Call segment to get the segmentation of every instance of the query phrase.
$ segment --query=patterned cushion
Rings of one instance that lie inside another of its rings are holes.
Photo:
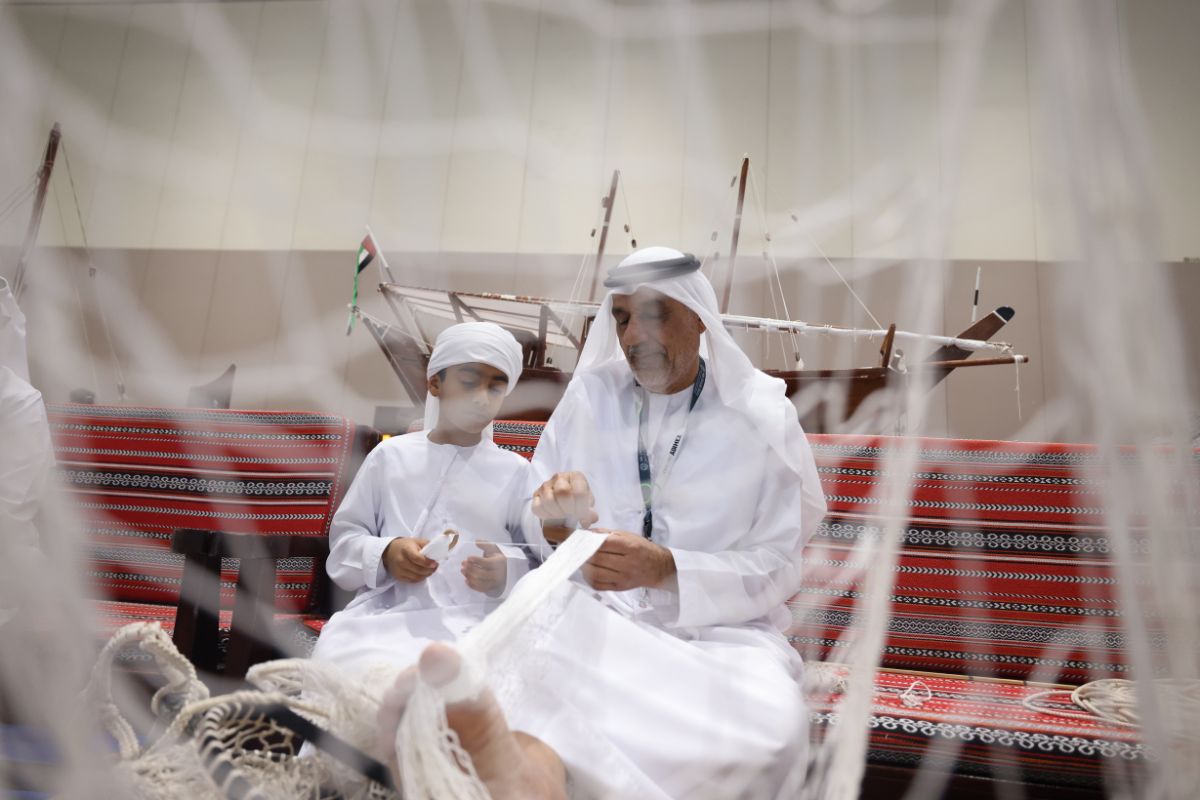
[[[883,662],[886,667],[1082,683],[1096,678],[1126,676],[1127,659],[1103,519],[1098,479],[1089,471],[1098,459],[1093,448],[1083,445],[931,439],[919,439],[918,461],[911,475],[912,495],[904,523],[904,538],[891,599],[892,614]],[[851,549],[865,537],[876,535],[885,521],[880,509],[883,457],[902,441],[891,437],[810,436],[830,511],[807,550],[804,587],[791,602],[796,623],[791,639],[809,658],[838,660],[840,634],[860,619],[853,607],[860,594]]]
[[[509,421],[496,420],[493,425],[493,441],[503,449],[513,451],[528,459],[532,457],[545,422]]]
[[[869,728],[868,763],[906,767],[929,766],[982,777],[1012,777],[1024,782],[1061,786],[1100,787],[1111,770],[1138,772],[1146,763],[1146,754],[1136,730],[1095,719],[1073,719],[1033,710],[1025,704],[1029,699],[1034,708],[1078,712],[1065,694],[1038,699],[1032,697],[1050,687],[1003,680],[973,679],[958,676],[902,673],[883,669],[877,677]],[[813,735],[819,739],[838,719],[837,704],[841,695],[820,692],[809,697]],[[847,669],[832,667],[835,674],[845,675]]]
[[[92,547],[92,573],[108,599],[172,606],[177,603],[183,560],[169,549],[174,529],[190,527],[248,533],[280,533],[325,537],[333,512],[349,478],[354,426],[344,418],[310,413],[145,408],[120,406],[54,405],[47,407],[58,466],[66,491],[81,516]],[[280,562],[276,595],[280,610],[301,612],[309,607],[316,565],[306,557]],[[231,606],[237,563],[227,559],[222,570],[223,604]]]

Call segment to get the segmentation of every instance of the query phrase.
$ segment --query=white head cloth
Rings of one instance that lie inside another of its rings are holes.
[[[28,382],[29,376],[26,346],[26,329],[25,316],[18,306],[7,281],[0,277],[0,367],[7,367],[23,380]]]
[[[445,329],[438,336],[427,367],[427,379],[446,368],[468,363],[484,363],[502,371],[509,378],[505,394],[510,394],[516,386],[523,368],[523,352],[521,346],[512,334],[497,324],[488,322],[464,322]],[[439,400],[431,394],[427,394],[425,404],[424,429],[430,431],[436,426],[439,410]],[[491,429],[490,424],[486,431],[490,437]]]
[[[795,446],[794,438],[798,434],[802,437],[795,408],[786,396],[786,386],[782,380],[767,375],[755,367],[723,325],[712,285],[698,269],[685,274],[612,288],[603,299],[576,368],[575,376],[618,362],[633,376],[620,345],[612,312],[612,297],[616,294],[632,294],[644,286],[678,301],[698,315],[707,329],[701,339],[701,354],[707,362],[707,381],[714,385],[722,402],[744,414],[789,467],[804,478],[811,470],[811,458],[805,445]],[[637,264],[679,260],[686,256],[680,251],[665,247],[648,247],[634,252],[617,266],[617,270]]]

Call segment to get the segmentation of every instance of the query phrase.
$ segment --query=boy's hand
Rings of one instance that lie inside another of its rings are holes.
[[[438,568],[438,562],[421,555],[420,551],[428,543],[428,539],[401,537],[392,540],[386,547],[382,557],[385,568],[392,577],[401,582],[410,583],[419,583],[433,574]]]
[[[462,573],[469,587],[474,590],[496,597],[503,591],[507,580],[507,559],[496,545],[476,542],[476,546],[483,552],[483,556],[471,556],[465,559],[462,565]]]

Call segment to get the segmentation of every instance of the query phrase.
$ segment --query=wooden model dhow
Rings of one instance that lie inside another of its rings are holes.
[[[508,294],[432,290],[385,283],[378,287],[399,321],[394,326],[358,309],[356,313],[374,337],[415,406],[424,405],[426,364],[437,332],[451,323],[485,319],[507,328],[519,339],[525,351],[525,368],[516,390],[507,398],[499,416],[508,419],[546,420],[562,395],[571,373],[562,368],[577,359],[599,305]],[[871,396],[888,389],[878,400],[894,411],[907,381],[922,380],[932,387],[958,367],[983,366],[1028,361],[1025,356],[1014,354],[1008,343],[987,341],[1015,314],[1011,308],[1000,307],[955,337],[928,336],[895,330],[857,330],[795,321],[727,314],[722,315],[727,327],[776,334],[821,332],[882,340],[880,365],[853,369],[815,370],[764,370],[784,380],[807,432],[826,432],[853,418]],[[931,343],[937,348],[926,361],[906,367],[894,344],[904,340]],[[971,360],[974,351],[990,351],[997,355]]]
[[[417,408],[424,405],[427,362],[436,334],[447,325],[469,320],[490,320],[513,332],[525,350],[525,369],[517,388],[507,399],[499,415],[508,419],[546,420],[561,397],[599,307],[596,298],[600,268],[611,231],[620,178],[620,171],[614,171],[608,194],[601,200],[602,222],[592,233],[598,240],[587,298],[566,300],[511,294],[429,289],[399,284],[384,265],[390,280],[378,287],[396,317],[397,325],[388,324],[354,307],[351,312],[363,320]],[[956,368],[1028,362],[1007,343],[989,341],[1016,313],[1009,307],[999,307],[955,337],[923,335],[895,329],[853,329],[781,319],[728,313],[750,167],[747,157],[730,186],[738,190],[728,258],[713,253],[713,262],[723,260],[727,263],[721,301],[722,318],[728,328],[790,337],[795,351],[797,334],[814,333],[881,341],[879,366],[844,369],[764,370],[784,380],[806,431],[813,433],[844,431],[879,434],[902,417],[909,380],[932,388]],[[934,349],[923,362],[907,364],[898,343],[931,345]],[[768,261],[775,275],[771,285],[779,307],[787,314],[787,305],[766,234]],[[575,284],[582,295],[583,266]],[[987,357],[970,359],[976,350],[992,354]]]

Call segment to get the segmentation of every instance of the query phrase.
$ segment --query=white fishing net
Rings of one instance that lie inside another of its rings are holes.
[[[936,631],[1002,663],[995,629],[950,624],[951,602],[1066,607],[1047,580],[1010,597],[988,597],[995,574],[1035,575],[1041,557],[987,550],[1000,524],[960,530],[908,518],[920,483],[939,479],[919,436],[1090,443],[1096,451],[1054,492],[1095,492],[1102,513],[1061,542],[1087,564],[1071,576],[1087,620],[1021,633],[1029,691],[1008,708],[1076,723],[1098,720],[1137,736],[1013,734],[1010,751],[1072,746],[1106,752],[1093,791],[1109,797],[1190,799],[1200,784],[1200,642],[1198,556],[1196,281],[1192,252],[1195,104],[1170,88],[1194,77],[1195,4],[1073,0],[854,0],[697,3],[341,0],[230,3],[0,4],[0,275],[15,283],[49,125],[62,122],[63,143],[19,300],[28,320],[28,381],[13,368],[0,387],[0,787],[65,797],[390,797],[396,794],[320,750],[267,711],[282,706],[399,772],[404,796],[483,796],[451,737],[435,692],[419,689],[397,741],[380,746],[375,713],[394,673],[365,680],[301,659],[311,642],[281,627],[273,643],[290,658],[254,668],[247,687],[204,683],[155,627],[127,628],[105,648],[94,608],[93,525],[74,516],[79,492],[51,479],[29,433],[32,389],[57,404],[86,388],[102,403],[179,407],[190,388],[238,362],[234,407],[319,410],[370,423],[375,407],[411,404],[367,333],[344,334],[354,249],[369,222],[400,283],[436,290],[418,297],[429,337],[456,318],[441,289],[549,297],[574,336],[583,322],[600,231],[607,230],[606,267],[636,247],[659,243],[696,253],[721,297],[729,264],[740,155],[751,154],[730,312],[745,318],[811,322],[812,329],[732,329],[759,367],[843,369],[879,365],[880,330],[897,321],[907,382],[867,398],[843,428],[844,386],[796,398],[802,410],[824,401],[830,430],[908,435],[881,454],[871,519],[846,534],[836,585],[816,580],[835,568],[821,560],[804,565],[818,592],[807,613],[846,623],[837,642],[795,642],[807,658],[807,694],[838,696],[836,719],[809,748],[802,798],[858,797],[882,725],[878,671],[894,657],[898,569],[919,569],[902,560],[913,539],[950,542],[968,556],[924,619]],[[899,683],[898,704],[915,715],[901,733],[932,731],[906,785],[879,789],[917,800],[950,792],[982,728],[934,713],[947,700],[935,674],[912,674]],[[961,369],[934,387],[919,364],[939,341],[964,329],[978,266],[984,274],[979,315],[1011,302],[1018,316],[993,338],[1012,345],[971,356],[1030,354],[1030,365]],[[550,626],[510,607],[498,638],[473,647],[503,708],[535,691],[548,666],[530,644]],[[971,775],[996,778],[1011,796],[1040,791],[991,744],[997,757]],[[1060,664],[1073,659],[1106,667],[1117,649],[1123,677],[1061,685]],[[536,305],[520,326],[550,329],[552,366],[572,367],[575,346]],[[408,320],[374,292],[363,291],[361,309],[405,331]],[[135,646],[158,666],[150,683],[125,669]],[[965,481],[945,501],[971,506],[977,490]],[[614,209],[596,203],[619,167]],[[371,266],[363,287],[387,277]],[[824,322],[848,331],[822,337]]]

